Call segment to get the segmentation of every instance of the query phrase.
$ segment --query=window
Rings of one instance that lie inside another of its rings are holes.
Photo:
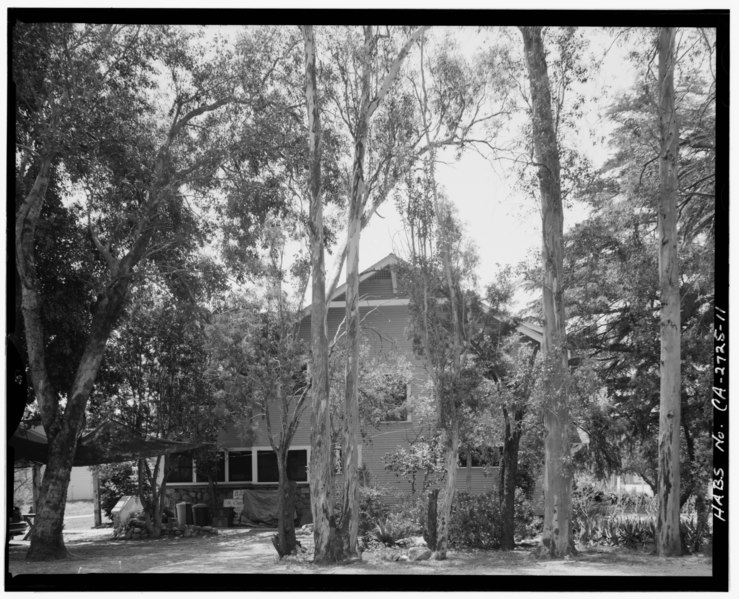
[[[308,480],[308,451],[304,449],[302,450],[290,450],[288,454],[287,463],[287,469],[288,479],[294,481],[303,482]]]
[[[458,458],[458,467],[463,468],[467,468],[467,460],[468,454],[471,458],[471,468],[497,467],[501,465],[502,451],[502,447],[493,448],[485,447],[483,448],[477,448],[471,451],[467,450],[460,451]]]
[[[261,450],[257,452],[257,480],[253,482],[278,482],[279,478],[279,473],[276,453],[271,450]],[[289,450],[287,460],[287,475],[289,480],[298,481],[307,481],[307,450]]]
[[[185,454],[172,454],[167,457],[169,471],[168,482],[193,482],[193,463],[192,456],[189,452]]]
[[[383,400],[388,409],[382,419],[385,422],[403,422],[408,421],[408,412],[406,407],[408,395],[408,384],[403,380],[395,379],[389,375],[385,375],[386,383]]]
[[[272,483],[279,482],[279,473],[276,455],[272,449],[263,448],[256,450],[230,450],[218,452],[216,460],[212,466],[219,482]],[[168,483],[208,483],[208,471],[198,466],[193,460],[192,453],[170,455],[168,459],[171,467]],[[288,479],[298,482],[306,482],[308,478],[308,449],[291,449],[288,454],[287,463],[287,473]]]
[[[196,464],[196,482],[209,482],[209,475],[214,476],[217,482],[225,482],[226,478],[225,473],[225,452],[221,451],[216,454],[213,462],[209,461],[203,464]]]
[[[246,451],[228,451],[229,481],[241,481],[252,482],[252,452],[248,450]]]
[[[277,482],[279,477],[277,462],[277,457],[274,451],[270,450],[261,450],[257,452],[257,482]]]

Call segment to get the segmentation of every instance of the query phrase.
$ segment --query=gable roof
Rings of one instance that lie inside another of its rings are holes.
[[[360,283],[375,276],[379,272],[402,261],[395,253],[391,253],[360,273],[359,278]],[[517,332],[541,345],[543,342],[543,327],[531,322],[518,322],[516,325]],[[336,289],[331,297],[327,301],[327,305],[334,301],[345,293],[346,289],[346,282]],[[310,315],[310,306],[307,306],[304,312],[306,315]],[[502,321],[504,317],[496,315],[494,316]],[[392,303],[388,300],[388,304]]]
[[[394,253],[390,253],[385,257],[360,273],[359,278],[360,283],[374,276],[377,272],[400,262],[400,260]],[[346,282],[340,286],[338,286],[331,297],[327,301],[333,301],[345,293],[346,289]]]

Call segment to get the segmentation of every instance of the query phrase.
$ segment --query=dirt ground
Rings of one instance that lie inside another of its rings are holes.
[[[383,559],[375,552],[365,552],[362,561],[347,565],[326,567],[314,566],[309,560],[313,535],[299,535],[299,541],[308,550],[305,554],[279,561],[270,540],[272,530],[239,528],[223,529],[215,536],[151,540],[112,540],[112,529],[66,528],[65,541],[74,559],[42,563],[25,561],[25,555],[30,542],[14,539],[9,546],[7,571],[12,574],[150,573],[305,574],[437,574],[585,576],[712,576],[711,558],[699,555],[676,558],[661,558],[641,552],[616,551],[588,552],[568,560],[537,560],[526,550],[506,552],[450,552],[447,561],[396,562]]]

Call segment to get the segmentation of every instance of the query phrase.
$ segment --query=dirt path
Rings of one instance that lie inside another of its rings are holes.
[[[224,529],[216,536],[198,538],[131,541],[113,540],[111,528],[94,530],[74,530],[65,532],[65,542],[75,559],[45,563],[26,562],[25,557],[29,542],[14,540],[9,549],[8,571],[12,574],[143,573],[174,573],[239,574],[243,573],[326,574],[434,574],[612,576],[710,576],[712,572],[710,559],[702,556],[689,556],[678,558],[662,558],[639,552],[617,552],[585,553],[572,560],[543,561],[532,558],[528,551],[460,553],[452,551],[447,561],[397,562],[383,560],[373,553],[365,553],[363,561],[346,566],[316,567],[304,556],[278,561],[270,540],[273,531],[261,529]],[[310,550],[311,537],[302,535],[299,540]]]

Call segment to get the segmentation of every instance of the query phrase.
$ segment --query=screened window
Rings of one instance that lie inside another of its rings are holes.
[[[462,468],[467,467],[468,454],[471,459],[471,467],[477,468],[501,466],[502,448],[486,448],[478,448],[471,451],[460,451],[458,458],[458,466]]]
[[[279,477],[276,454],[271,450],[257,451],[257,482],[277,482]]]
[[[268,482],[278,482],[279,478],[279,473],[276,453],[271,450],[257,451],[257,482],[263,483]],[[298,481],[307,481],[307,450],[290,450],[288,454],[287,463],[287,475],[289,480]]]
[[[226,480],[225,475],[225,452],[218,452],[213,461],[208,461],[201,464],[200,463],[196,464],[196,482],[209,482],[209,473],[218,482],[223,482]]]
[[[279,473],[276,455],[272,449],[256,450],[256,472],[254,472],[254,450],[236,450],[224,452],[218,452],[216,459],[208,463],[218,482],[274,483],[279,481]],[[178,454],[167,457],[172,467],[168,481],[174,483],[209,483],[206,465],[198,465],[193,460],[192,454]],[[298,482],[306,482],[308,478],[308,451],[305,449],[289,450],[287,461],[287,473],[288,479]],[[226,474],[226,459],[228,463],[228,478]],[[195,463],[195,473],[192,472]]]
[[[193,463],[191,454],[172,454],[168,456],[169,475],[168,478],[168,482],[193,482]]]
[[[307,450],[290,450],[288,454],[287,465],[288,480],[299,481],[308,481],[308,454]]]
[[[252,482],[252,451],[228,451],[229,469],[229,481],[243,481]]]

